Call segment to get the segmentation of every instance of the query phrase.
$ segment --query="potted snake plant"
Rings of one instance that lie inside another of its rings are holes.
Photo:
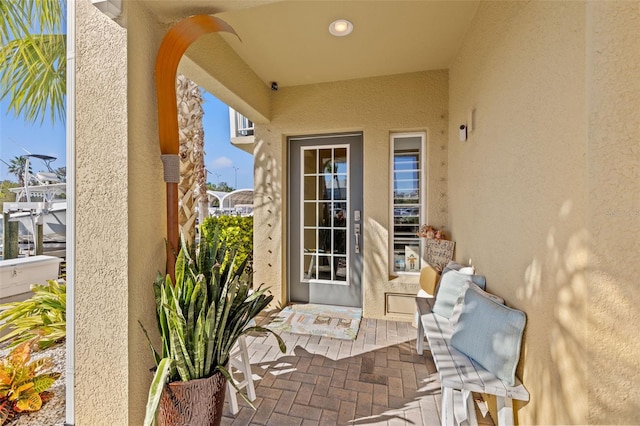
[[[232,349],[241,335],[254,331],[272,333],[277,338],[281,352],[287,351],[284,342],[278,335],[263,327],[250,325],[252,321],[274,298],[266,289],[260,288],[252,291],[251,274],[245,273],[247,260],[235,265],[235,249],[229,250],[220,238],[220,228],[208,232],[203,226],[198,247],[190,247],[183,241],[176,262],[174,283],[169,275],[163,276],[159,274],[154,284],[157,320],[162,344],[160,352],[154,348],[144,327],[140,323],[151,348],[156,365],[156,371],[150,387],[144,425],[152,425],[156,419],[159,425],[219,425],[221,420],[227,380],[232,380],[227,367]]]

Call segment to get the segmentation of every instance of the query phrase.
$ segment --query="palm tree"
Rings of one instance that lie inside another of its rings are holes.
[[[200,88],[194,82],[179,73],[176,84],[176,94],[178,106],[178,119],[181,163],[180,168],[180,182],[178,186],[179,200],[178,220],[181,232],[188,243],[194,242],[195,234],[195,224],[197,217],[195,207],[206,193],[206,185],[204,171],[204,133],[202,119],[204,113],[202,108],[203,98]],[[205,198],[204,208],[209,208]]]
[[[10,99],[8,109],[16,116],[21,116],[28,122],[43,121],[48,111],[53,123],[56,119],[64,121],[65,113],[66,71],[66,36],[63,30],[66,0],[0,0],[0,57],[4,59],[0,63],[0,99]]]
[[[60,182],[66,182],[66,166],[62,166],[54,170],[55,175],[60,179]]]
[[[7,171],[12,174],[13,174],[17,177],[18,181],[23,188],[25,182],[24,178],[25,176],[24,172],[27,158],[23,156],[18,156],[10,160],[10,161],[7,167]],[[31,169],[31,165],[29,163],[29,173],[32,173]]]

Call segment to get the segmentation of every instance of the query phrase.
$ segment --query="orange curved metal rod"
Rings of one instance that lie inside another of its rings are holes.
[[[206,34],[223,31],[237,35],[233,28],[221,19],[207,15],[196,15],[184,19],[171,28],[164,37],[158,52],[155,68],[155,74],[158,109],[159,141],[162,154],[179,154],[179,145],[176,88],[176,80],[178,65],[183,55],[190,45],[200,37]],[[178,184],[174,182],[166,182],[167,234],[167,271],[175,280],[175,257],[178,251],[179,245],[178,216]]]

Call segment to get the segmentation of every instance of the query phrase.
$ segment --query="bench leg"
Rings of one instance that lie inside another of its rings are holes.
[[[499,426],[513,426],[514,424],[513,406],[512,399],[507,397],[497,397],[498,423]]]
[[[454,403],[453,393],[453,389],[444,387],[442,389],[442,407],[441,411],[442,419],[442,426],[455,426]]]
[[[453,390],[453,405],[455,425],[466,426],[478,426],[477,417],[475,411],[475,403],[471,391],[466,390],[462,391],[457,390]]]
[[[467,412],[467,420],[469,425],[478,425],[478,422],[476,414],[475,405],[475,401],[474,401],[472,392],[468,391],[464,391],[468,393],[465,406],[466,406]]]
[[[237,386],[241,389],[246,388],[247,396],[250,401],[254,401],[257,397],[253,380],[249,354],[245,336],[241,334],[230,355],[228,370]],[[236,387],[235,389],[229,380],[227,383],[227,392],[230,412],[235,416],[239,412],[240,408],[238,404]],[[243,381],[238,381],[233,378],[233,370],[234,368],[243,374]]]
[[[238,343],[242,352],[242,371],[244,376],[244,380],[247,382],[246,386],[248,399],[251,401],[255,401],[257,397],[251,369],[249,352],[248,351],[248,347],[245,336],[241,335],[238,340]]]
[[[418,313],[417,328],[417,335],[416,346],[417,352],[420,356],[421,355],[423,354],[424,344],[424,340],[425,336],[424,332],[424,328],[419,314]]]

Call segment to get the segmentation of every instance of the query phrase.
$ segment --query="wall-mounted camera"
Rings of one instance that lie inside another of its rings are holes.
[[[459,128],[460,133],[459,134],[460,141],[463,142],[467,140],[467,127],[465,124],[461,124]]]
[[[271,90],[274,91],[278,91],[278,83],[274,81],[275,82],[271,82]]]

